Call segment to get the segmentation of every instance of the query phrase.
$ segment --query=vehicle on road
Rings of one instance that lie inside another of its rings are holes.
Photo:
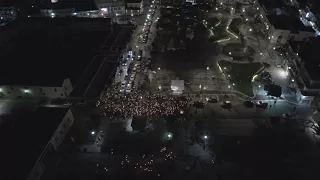
[[[254,103],[253,101],[244,101],[243,105],[244,103],[244,107],[245,106],[249,108],[253,108],[255,104]]]
[[[210,103],[218,103],[218,98],[216,97],[211,97],[207,99],[207,102]]]
[[[126,89],[126,93],[131,93],[131,87],[130,89]]]
[[[286,113],[281,116],[285,119],[297,119],[298,117],[298,115],[293,113]]]
[[[257,101],[256,103],[256,107],[260,108],[265,109],[268,107],[268,103],[267,102]]]
[[[121,88],[125,88],[126,84],[126,81],[122,81],[121,84]]]
[[[81,101],[76,104],[78,106],[84,106],[88,103],[85,101]]]
[[[231,101],[223,101],[223,105],[222,103],[221,107],[227,109],[231,109],[232,108],[232,104]]]
[[[193,107],[199,108],[203,109],[205,106],[205,104],[201,101],[196,101],[193,103]]]

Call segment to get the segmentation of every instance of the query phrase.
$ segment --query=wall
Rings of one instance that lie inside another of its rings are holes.
[[[61,143],[64,139],[69,129],[72,125],[74,121],[74,118],[72,113],[70,108],[64,117],[62,121],[54,134],[51,139],[51,143],[55,151],[57,149]]]
[[[70,16],[71,14],[75,12],[75,8],[68,8],[66,9],[45,9],[41,10],[41,14],[44,16],[49,17],[56,17],[54,16],[63,17]]]
[[[28,180],[39,180],[44,173],[45,172],[45,168],[42,164],[41,162],[37,162],[30,173],[27,179]]]
[[[63,86],[59,87],[50,87],[30,86],[11,86],[3,85],[5,86],[0,86],[0,97],[5,98],[13,98],[11,99],[20,98],[38,98],[55,99],[60,98],[62,99],[67,97],[71,93],[73,88],[69,79],[67,79],[63,84]]]
[[[56,151],[59,146],[63,140],[64,140],[65,136],[72,125],[73,125],[74,119],[73,115],[70,109],[69,109],[54,134],[40,157],[30,173],[27,179],[28,180],[39,180],[44,173],[46,168],[44,167],[43,162],[47,153],[48,147],[53,147],[54,151]]]
[[[141,3],[127,3],[127,7],[132,7],[141,8],[142,6],[142,2],[144,1],[139,2]]]

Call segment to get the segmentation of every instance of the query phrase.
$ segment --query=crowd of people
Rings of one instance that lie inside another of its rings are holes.
[[[110,116],[122,116],[126,117],[134,115],[143,116],[157,116],[155,117],[183,114],[184,110],[188,107],[189,98],[178,96],[171,96],[158,94],[154,94],[149,91],[144,90],[140,90],[134,89],[131,93],[125,94],[116,93],[116,91],[106,92],[102,101],[103,105],[105,109],[105,113]]]

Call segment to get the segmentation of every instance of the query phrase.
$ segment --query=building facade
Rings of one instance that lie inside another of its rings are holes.
[[[125,3],[124,0],[95,0],[96,5],[101,11],[110,16],[118,16],[125,15],[126,13]]]
[[[27,180],[38,180],[42,177],[45,172],[49,161],[48,160],[47,154],[56,152],[60,145],[64,139],[71,126],[72,126],[74,122],[74,118],[72,113],[70,109],[62,108],[40,108],[36,113],[35,111],[36,114],[34,118],[44,118],[41,120],[45,121],[47,115],[48,119],[46,120],[50,120],[49,116],[53,116],[54,117],[56,121],[60,122],[51,137],[49,141],[44,148],[41,154],[39,154],[38,158],[31,170],[27,176]],[[37,116],[38,111],[46,111],[45,116]],[[57,110],[60,111],[57,117]],[[61,117],[59,117],[60,115],[61,113]],[[39,128],[41,127],[36,127]]]
[[[126,14],[129,15],[133,16],[134,15],[138,15],[142,14],[144,9],[143,6],[143,0],[127,0],[126,5]]]
[[[25,98],[33,98],[54,99],[63,99],[70,95],[73,89],[71,82],[69,78],[68,78],[61,82],[62,86],[30,86],[26,85],[22,86],[18,85],[0,85],[0,97],[3,98],[16,99],[16,98],[20,99]]]

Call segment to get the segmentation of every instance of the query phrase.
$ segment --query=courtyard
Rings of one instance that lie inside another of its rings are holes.
[[[264,68],[263,64],[257,62],[253,63],[239,63],[221,60],[220,62],[219,60],[219,65],[224,73],[227,77],[230,82],[230,83],[234,89],[250,97],[254,96],[252,88],[252,79],[254,75],[258,72]]]

